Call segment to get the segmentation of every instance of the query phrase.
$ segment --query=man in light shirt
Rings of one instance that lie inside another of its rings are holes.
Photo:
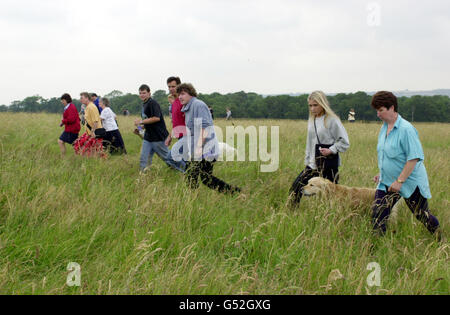
[[[91,137],[95,137],[95,130],[99,128],[102,128],[102,122],[101,124],[100,114],[97,108],[94,104],[95,103],[91,102],[89,93],[85,92],[84,92],[80,94],[80,102],[85,105],[86,105],[85,115],[86,125],[86,131]]]

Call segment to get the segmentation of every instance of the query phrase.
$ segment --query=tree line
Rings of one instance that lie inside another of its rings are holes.
[[[238,92],[227,94],[214,93],[210,94],[200,94],[199,98],[212,108],[216,118],[226,116],[226,109],[230,107],[234,118],[277,119],[308,119],[309,113],[307,102],[308,95],[293,96],[285,95],[270,96],[266,97],[255,93]],[[399,97],[399,112],[406,119],[417,122],[450,122],[450,96],[412,96],[412,97]],[[372,97],[364,92],[358,92],[350,94],[340,94],[329,96],[329,100],[335,112],[343,120],[347,119],[349,111],[353,108],[356,112],[356,119],[362,121],[378,121],[377,115],[370,105]],[[25,112],[36,113],[40,112],[61,113],[62,107],[59,97],[48,99],[38,96],[32,96],[20,101],[14,101],[10,106],[0,105],[0,112]],[[126,94],[115,90],[104,96],[110,99],[112,110],[118,115],[122,114],[124,110],[128,110],[132,115],[140,115],[143,106],[137,94]],[[153,97],[161,106],[164,115],[169,115],[169,105],[166,92],[161,89],[153,93]],[[74,100],[74,103],[80,111],[81,104],[78,100]]]

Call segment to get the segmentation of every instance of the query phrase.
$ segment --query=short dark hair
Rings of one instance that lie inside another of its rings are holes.
[[[71,103],[72,103],[72,99],[70,95],[66,93],[61,96],[61,100],[65,100],[68,104]]]
[[[384,107],[389,110],[393,105],[394,107],[394,111],[398,113],[398,102],[397,98],[392,92],[384,91],[380,91],[375,94],[372,99],[371,105],[374,109],[378,110],[382,107]]]
[[[172,83],[170,82],[176,81],[176,84],[179,85],[181,84],[181,79],[178,77],[171,77],[167,79],[167,84]]]
[[[192,84],[188,83],[184,83],[177,86],[177,94],[181,94],[183,91],[187,93],[191,96],[193,97],[197,97],[197,93],[195,89]]]
[[[140,86],[139,91],[145,91],[150,92],[150,87],[148,85],[144,84]]]
[[[95,93],[91,93],[90,96],[93,97],[97,97],[99,96]]]

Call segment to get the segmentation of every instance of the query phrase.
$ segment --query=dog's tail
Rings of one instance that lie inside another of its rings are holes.
[[[232,155],[234,156],[238,154],[238,150],[233,147],[232,147],[226,143],[220,142],[219,143],[219,156],[223,158],[221,160],[226,159],[224,158],[228,155]]]

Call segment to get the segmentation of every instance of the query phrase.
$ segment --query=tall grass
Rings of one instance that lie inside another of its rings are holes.
[[[303,167],[306,132],[306,121],[286,121],[242,120],[234,122],[244,126],[280,125],[281,163],[279,171],[272,173],[259,173],[259,162],[217,163],[214,172],[219,177],[244,189],[240,196],[221,195],[202,186],[196,191],[188,191],[182,175],[166,167],[156,156],[151,170],[145,177],[138,174],[140,139],[132,134],[134,117],[119,117],[119,124],[129,155],[102,160],[77,157],[69,147],[67,157],[61,160],[57,140],[62,130],[58,128],[60,116],[45,114],[0,114],[0,294],[432,294],[449,294],[449,243],[444,241],[438,244],[402,203],[397,221],[392,223],[386,236],[382,238],[371,236],[370,209],[350,210],[344,205],[312,198],[303,200],[299,210],[286,208],[288,189]],[[450,124],[416,124],[425,150],[426,162],[433,198],[430,202],[432,211],[440,220],[445,236],[449,233]],[[350,186],[373,187],[372,178],[377,173],[376,144],[380,124],[358,124],[346,125],[352,144],[351,150],[342,155],[341,183]],[[69,262],[76,262],[82,266],[82,287],[68,287],[66,282]],[[368,287],[366,281],[368,276],[367,265],[372,262],[378,262],[382,269],[382,287]],[[336,280],[329,277],[333,270],[338,270],[344,277]],[[219,119],[216,124],[224,128],[228,122]]]

